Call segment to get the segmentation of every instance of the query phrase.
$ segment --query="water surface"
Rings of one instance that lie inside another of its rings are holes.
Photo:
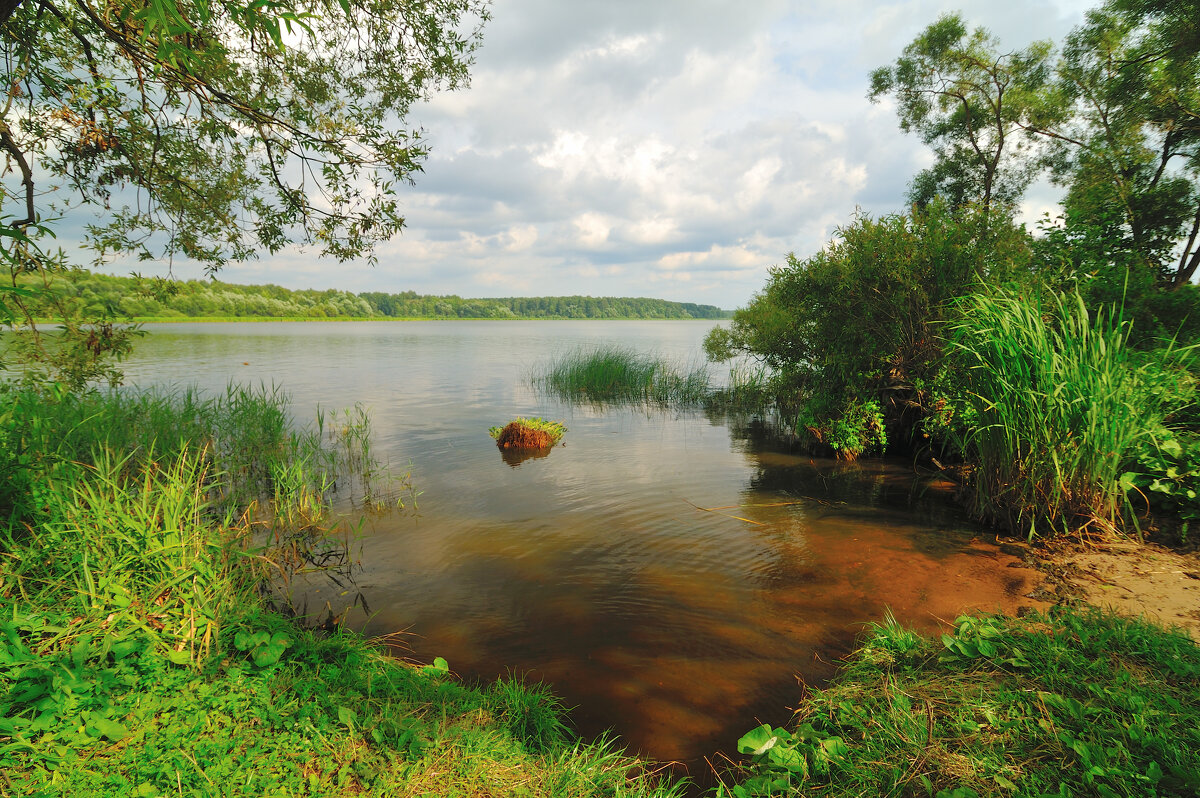
[[[399,632],[399,653],[425,662],[442,655],[465,678],[490,678],[515,672],[546,681],[576,710],[572,718],[587,735],[614,728],[630,746],[654,758],[681,761],[702,778],[705,758],[732,745],[757,719],[782,725],[807,684],[821,684],[831,676],[866,622],[880,620],[889,608],[906,623],[928,629],[966,609],[1014,609],[1036,578],[980,539],[980,533],[950,504],[947,485],[917,475],[908,463],[843,464],[794,453],[756,421],[690,410],[572,407],[537,393],[527,379],[539,362],[580,346],[614,342],[690,363],[701,362],[700,342],[713,322],[541,322],[480,322],[185,324],[154,326],[126,371],[140,385],[175,383],[222,391],[228,382],[278,384],[291,395],[297,420],[309,421],[318,406],[332,409],[362,403],[371,411],[377,453],[411,476],[420,493],[417,508],[370,516],[362,529],[358,581],[371,613],[356,609],[346,620],[375,635]],[[507,462],[486,432],[520,414],[562,419],[570,430],[547,457]],[[341,611],[348,599],[328,586],[308,598]]]

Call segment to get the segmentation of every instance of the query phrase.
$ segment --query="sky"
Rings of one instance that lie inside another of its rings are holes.
[[[810,256],[859,211],[874,215],[900,211],[911,176],[931,162],[931,153],[916,137],[900,131],[892,104],[867,100],[869,72],[894,60],[909,41],[943,12],[960,11],[971,26],[983,25],[1013,50],[1047,37],[1058,43],[1095,3],[1072,0],[899,0],[887,3],[857,0],[495,0],[468,89],[438,95],[412,110],[407,121],[424,129],[433,152],[401,199],[408,226],[398,238],[377,246],[378,265],[318,259],[312,252],[291,251],[224,268],[219,279],[237,283],[274,283],[288,287],[460,295],[466,297],[572,295],[653,297],[733,308],[745,305],[789,252]],[[1024,214],[1031,220],[1054,208],[1058,192],[1043,183],[1027,194]],[[200,273],[175,264],[176,277],[200,277]]]

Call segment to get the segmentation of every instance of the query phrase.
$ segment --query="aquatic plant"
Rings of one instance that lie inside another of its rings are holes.
[[[554,446],[562,437],[568,429],[560,422],[548,421],[540,417],[526,418],[518,417],[503,427],[489,427],[489,434],[497,441],[497,445],[503,449],[547,449]]]
[[[704,366],[685,367],[662,358],[617,345],[604,345],[592,348],[580,348],[552,360],[535,373],[534,383],[562,400],[610,403],[646,403],[680,405],[699,405],[709,397],[710,376]]]

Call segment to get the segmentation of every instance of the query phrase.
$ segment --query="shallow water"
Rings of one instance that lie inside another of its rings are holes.
[[[572,718],[587,735],[612,727],[632,747],[656,759],[681,761],[702,778],[705,758],[733,745],[758,719],[781,725],[801,696],[801,684],[821,684],[832,675],[866,622],[881,620],[887,608],[906,623],[929,629],[967,609],[1014,609],[1035,578],[991,547],[949,502],[948,488],[900,463],[849,465],[791,453],[759,424],[696,411],[574,408],[532,390],[527,376],[544,359],[581,346],[613,341],[691,364],[701,360],[700,343],[711,322],[386,322],[155,325],[126,372],[137,384],[188,383],[219,391],[229,382],[278,384],[291,395],[298,420],[309,421],[318,405],[330,409],[362,403],[371,410],[376,453],[411,475],[420,495],[417,508],[369,516],[357,541],[362,566],[356,580],[371,613],[356,609],[346,619],[374,636],[398,632],[397,653],[423,661],[442,655],[466,679],[518,673],[546,681],[576,710]],[[570,431],[548,457],[506,462],[486,431],[520,414],[564,420]],[[348,593],[325,586],[311,590],[309,607],[345,608]]]

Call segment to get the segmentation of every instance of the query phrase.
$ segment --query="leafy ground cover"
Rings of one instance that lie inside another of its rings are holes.
[[[729,775],[718,789],[719,796],[826,796],[893,795],[965,798],[992,796],[1192,796],[1200,793],[1200,647],[1182,633],[1091,609],[1062,609],[1021,619],[999,616],[958,618],[953,631],[935,642],[889,621],[871,628],[865,642],[835,686],[809,694],[788,729],[762,726],[741,737],[738,750],[751,758],[745,770]]]
[[[9,612],[0,627],[0,681],[5,697],[0,703],[0,792],[16,795],[134,796],[227,795],[670,796],[678,793],[608,744],[585,745],[571,742],[559,703],[543,689],[505,680],[480,689],[465,686],[448,673],[445,662],[420,668],[386,657],[355,634],[322,635],[296,628],[276,614],[250,614],[228,624],[230,644],[196,668],[174,664],[150,636],[89,636],[49,651],[40,641],[72,625],[72,618]]]

